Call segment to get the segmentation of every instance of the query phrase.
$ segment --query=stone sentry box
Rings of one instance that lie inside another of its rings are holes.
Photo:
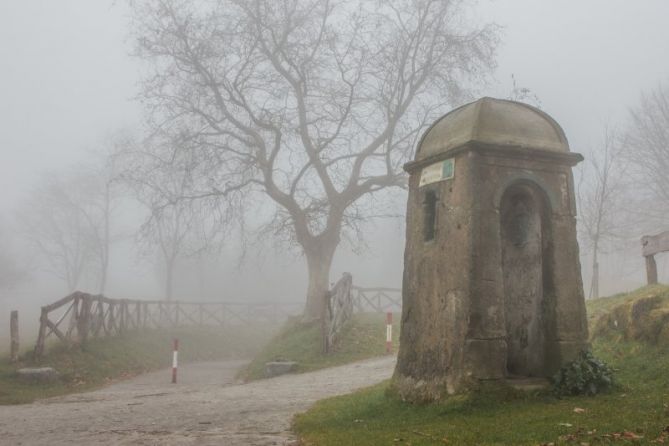
[[[512,101],[484,98],[451,111],[436,122],[421,138],[414,161],[407,164],[404,169],[410,174],[403,287],[403,308],[400,347],[393,385],[403,398],[416,401],[437,400],[448,394],[460,391],[473,381],[550,376],[587,346],[587,326],[575,222],[576,209],[571,168],[583,159],[580,154],[571,153],[563,130],[550,116],[532,106]]]

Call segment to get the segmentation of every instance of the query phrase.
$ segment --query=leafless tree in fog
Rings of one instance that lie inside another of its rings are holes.
[[[120,193],[122,169],[121,161],[119,159],[132,143],[132,136],[127,131],[118,131],[108,136],[101,149],[97,152],[92,165],[84,167],[89,171],[89,175],[94,179],[89,186],[94,188],[87,192],[94,198],[89,203],[90,210],[83,210],[91,228],[93,253],[98,265],[98,293],[105,295],[108,278],[111,246],[114,238],[112,232],[112,218]]]
[[[662,213],[660,217],[666,220],[666,216],[669,209],[669,149],[669,84],[663,84],[648,92],[642,94],[639,104],[630,110],[630,121],[624,137],[624,154],[634,167],[639,179],[643,185],[643,191],[650,193],[651,206],[646,206],[647,212],[652,212],[654,208]]]
[[[2,293],[12,289],[24,280],[26,276],[25,270],[19,264],[15,256],[15,252],[12,248],[10,240],[11,235],[4,224],[0,224],[0,293]],[[5,296],[0,295],[0,301]]]
[[[68,291],[74,291],[80,284],[82,277],[86,271],[92,271],[96,276],[99,284],[101,270],[95,267],[100,252],[105,223],[109,219],[105,192],[99,177],[91,172],[74,171],[54,172],[45,175],[21,210],[19,216],[22,229],[30,243],[36,248],[40,258],[46,265],[49,271],[64,280]]]
[[[183,158],[191,156],[193,152],[185,149],[187,142],[176,138],[164,140],[161,148],[149,147],[154,141],[149,140],[122,154],[121,159],[124,166],[121,178],[131,191],[131,195],[149,212],[137,234],[138,239],[148,255],[158,255],[163,276],[165,299],[172,300],[174,296],[174,285],[177,262],[185,257],[215,251],[220,246],[222,234],[227,227],[230,215],[227,206],[220,206],[220,200],[203,201],[189,195],[192,190],[193,181],[191,163]],[[180,159],[181,170],[169,168],[176,159]]]
[[[494,64],[498,36],[496,26],[471,23],[467,1],[457,0],[364,0],[353,2],[338,0],[219,0],[205,3],[176,0],[131,1],[138,56],[149,62],[142,98],[155,127],[164,131],[188,129],[193,196],[222,196],[243,189],[269,197],[275,205],[274,215],[265,229],[299,247],[306,258],[309,275],[305,319],[320,318],[331,263],[342,236],[355,235],[360,222],[375,216],[374,196],[384,188],[405,186],[401,165],[407,161],[423,128],[449,107],[465,98],[475,82],[481,80]]]
[[[624,194],[626,187],[624,182],[625,174],[625,166],[622,161],[616,132],[607,126],[604,131],[602,141],[586,160],[581,176],[578,193],[580,235],[582,239],[581,245],[592,254],[592,277],[589,298],[599,298],[599,255],[607,244],[617,239],[621,239],[625,234],[626,216],[623,211]]]

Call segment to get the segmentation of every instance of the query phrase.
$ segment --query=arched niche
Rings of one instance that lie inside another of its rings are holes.
[[[506,341],[507,346],[506,369],[508,376],[528,376],[537,377],[546,376],[547,372],[548,340],[552,338],[550,331],[555,324],[552,285],[550,274],[552,235],[550,220],[551,208],[548,196],[541,187],[530,181],[522,180],[509,185],[502,194],[499,206],[501,250]]]

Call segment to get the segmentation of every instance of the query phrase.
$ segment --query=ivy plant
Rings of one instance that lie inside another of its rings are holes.
[[[557,396],[594,395],[609,390],[614,384],[613,370],[604,362],[596,357],[589,351],[582,351],[575,360],[563,366],[552,378],[553,390]]]

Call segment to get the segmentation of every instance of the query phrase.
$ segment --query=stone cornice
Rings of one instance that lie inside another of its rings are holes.
[[[571,152],[560,152],[545,150],[522,146],[514,145],[507,145],[489,144],[471,141],[460,146],[441,153],[436,154],[421,160],[408,162],[403,166],[404,170],[410,174],[418,169],[439,161],[454,157],[462,153],[471,152],[492,156],[533,161],[548,161],[572,167],[584,160],[582,154]]]

